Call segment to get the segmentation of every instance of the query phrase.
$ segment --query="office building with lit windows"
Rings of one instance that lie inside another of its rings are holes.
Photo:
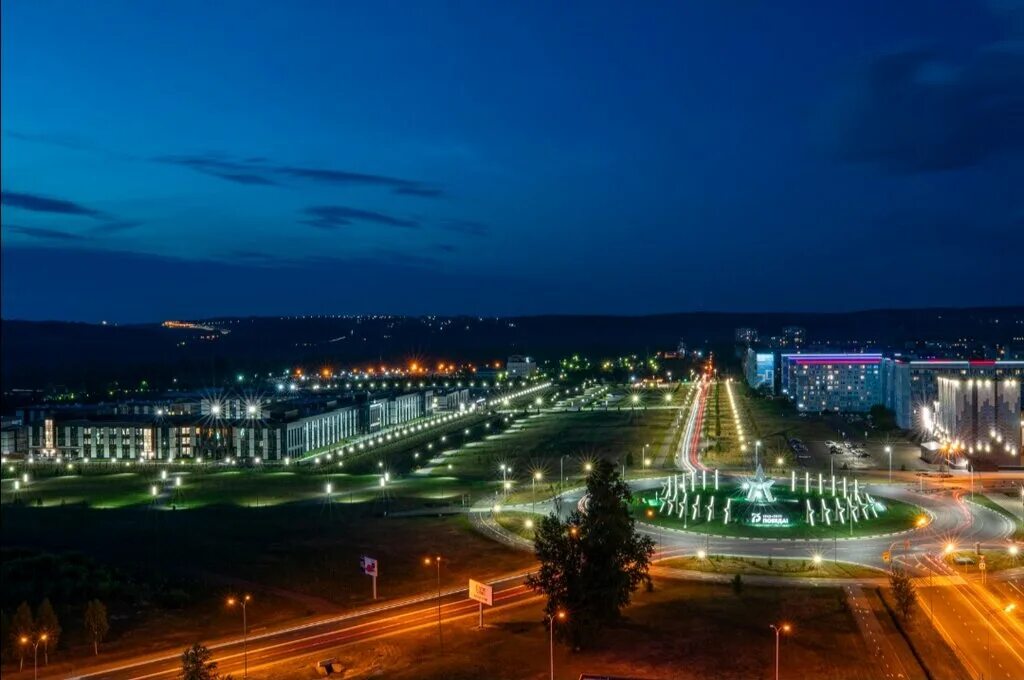
[[[855,413],[869,411],[872,406],[883,402],[882,355],[863,353],[840,353],[818,354],[809,353],[805,354],[782,354],[780,358],[781,392],[794,402],[798,410],[806,412],[834,411]]]

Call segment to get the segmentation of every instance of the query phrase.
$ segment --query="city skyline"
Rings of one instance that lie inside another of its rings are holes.
[[[1020,11],[1002,3],[969,2],[837,7],[664,7],[629,13],[614,5],[480,7],[435,5],[358,7],[305,2],[301,7],[183,4],[172,14],[153,4],[111,2],[95,7],[6,2],[3,26],[3,318],[133,322],[223,315],[349,313],[445,314],[644,313],[687,311],[840,311],[877,308],[1019,304],[1024,208],[1016,190],[1024,173],[1024,134],[1012,122],[1024,80]]]

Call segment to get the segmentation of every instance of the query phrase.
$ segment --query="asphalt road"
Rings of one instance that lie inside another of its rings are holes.
[[[325,658],[330,658],[330,651],[345,644],[389,636],[438,624],[437,595],[427,594],[415,598],[354,611],[338,617],[273,630],[250,636],[246,643],[240,637],[208,643],[221,673],[229,673],[240,678],[245,664],[250,672],[288,660],[323,652]],[[39,673],[44,678],[70,678],[82,680],[144,680],[176,677],[180,670],[180,650],[154,654],[80,668],[70,672],[65,669]],[[459,619],[478,616],[478,602],[466,599],[466,589],[442,591],[440,614],[442,641],[444,627]],[[540,598],[522,585],[523,575],[516,575],[494,584],[494,605],[485,609],[491,611]]]

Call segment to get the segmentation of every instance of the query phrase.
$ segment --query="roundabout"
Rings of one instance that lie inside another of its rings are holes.
[[[638,491],[634,496],[632,509],[635,517],[644,523],[690,533],[750,539],[820,539],[876,537],[903,532],[925,526],[929,521],[929,514],[917,505],[876,494],[873,487],[843,478],[804,475],[801,479],[794,473],[787,479],[771,479],[759,467],[752,477],[721,479],[716,470],[712,475],[692,473],[667,477],[660,488]]]

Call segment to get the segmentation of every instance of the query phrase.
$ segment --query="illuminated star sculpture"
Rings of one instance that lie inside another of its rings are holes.
[[[758,464],[754,477],[746,479],[747,490],[746,501],[754,503],[773,503],[775,500],[770,488],[774,484],[774,480],[766,479],[764,473],[762,466]]]

